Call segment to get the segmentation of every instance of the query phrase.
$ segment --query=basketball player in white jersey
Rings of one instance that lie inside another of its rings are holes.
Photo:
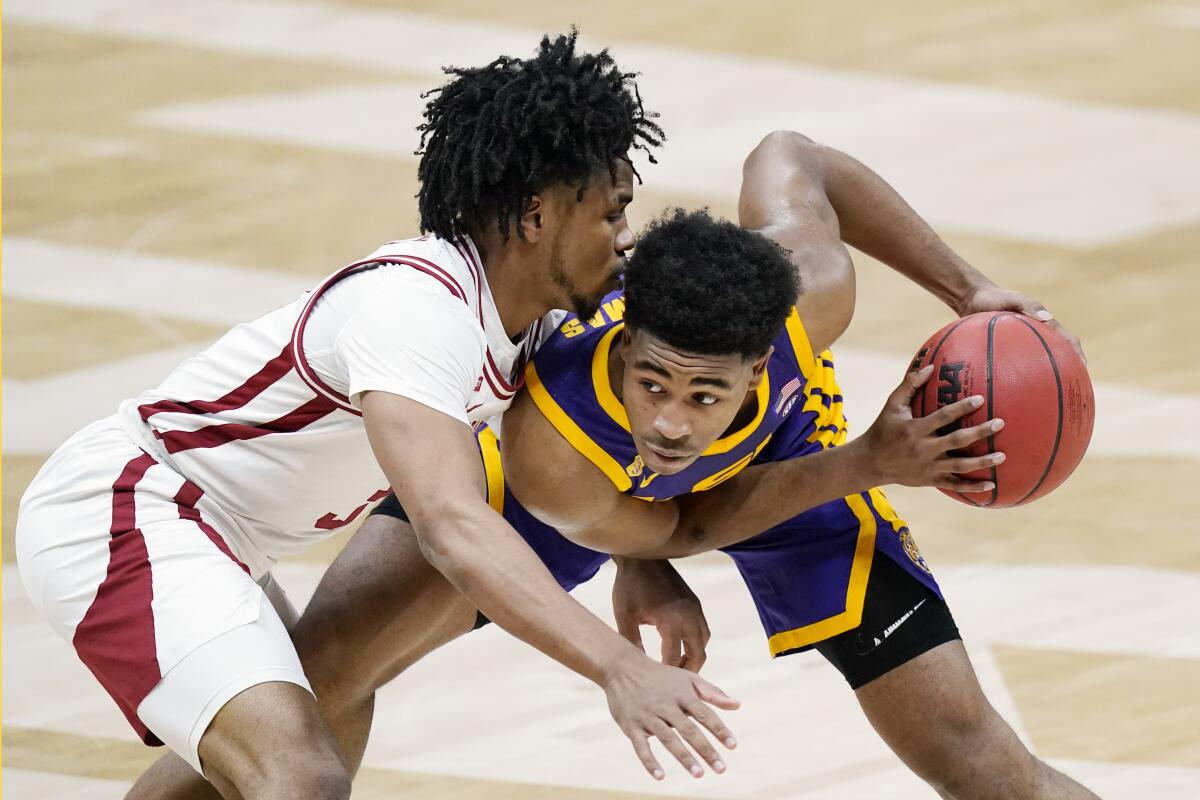
[[[35,606],[73,647],[147,744],[165,743],[228,798],[344,798],[350,793],[347,773],[288,637],[292,610],[271,577],[271,565],[347,524],[391,486],[411,512],[425,557],[488,618],[604,688],[615,722],[631,737],[693,729],[692,717],[729,746],[733,737],[708,704],[731,710],[737,703],[689,672],[655,663],[571,599],[512,529],[487,505],[471,424],[503,412],[520,385],[523,363],[553,325],[541,321],[555,307],[590,315],[605,294],[617,288],[625,251],[635,243],[624,216],[636,178],[627,153],[660,145],[663,135],[641,105],[631,78],[605,54],[578,54],[573,33],[544,41],[532,59],[501,58],[479,69],[448,69],[453,78],[428,102],[423,127],[419,204],[424,238],[393,242],[333,275],[297,301],[230,331],[208,350],[183,363],[160,385],[74,435],[48,460],[22,499],[17,534],[18,564]],[[135,785],[134,796],[162,796],[159,779],[179,772],[166,760]],[[692,747],[709,746],[698,730],[685,736]]]

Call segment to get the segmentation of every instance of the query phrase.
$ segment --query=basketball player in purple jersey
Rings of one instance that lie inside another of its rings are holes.
[[[682,211],[653,224],[630,261],[624,298],[614,292],[593,318],[568,317],[527,367],[526,390],[505,414],[500,440],[486,427],[478,436],[490,503],[511,522],[567,590],[591,578],[610,554],[620,554],[614,600],[619,628],[639,644],[638,624],[657,624],[664,637],[664,660],[699,670],[707,636],[698,603],[665,559],[719,548],[732,557],[755,600],[773,656],[815,648],[842,672],[875,729],[904,762],[946,798],[1094,798],[1093,794],[1032,755],[983,696],[942,595],[905,522],[898,517],[877,484],[980,485],[954,474],[997,463],[1001,456],[961,458],[946,454],[996,430],[997,420],[938,439],[935,432],[976,397],[901,427],[913,393],[929,374],[910,374],[865,435],[848,443],[829,347],[847,327],[854,305],[854,272],[843,239],[911,276],[962,314],[1007,307],[1036,316],[1045,309],[1022,295],[997,288],[957,257],[882,180],[854,160],[793,133],[768,136],[747,159],[738,226]],[[352,767],[360,760],[373,712],[373,690],[431,650],[488,620],[421,559],[404,510],[393,496],[385,501],[330,568],[294,634],[306,670]],[[815,482],[830,501],[813,507],[812,496],[798,498],[800,470],[819,465],[824,473]],[[695,775],[702,769],[676,738],[659,736]],[[648,771],[660,770],[642,735],[633,741]],[[719,758],[711,746],[695,749],[712,764]]]

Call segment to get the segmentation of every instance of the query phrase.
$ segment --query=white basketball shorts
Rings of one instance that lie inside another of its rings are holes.
[[[142,449],[120,426],[115,417],[92,424],[66,441],[42,468],[22,498],[16,533],[17,559],[24,584],[38,610],[78,654],[147,745],[166,744],[202,773],[197,747],[212,718],[229,699],[260,682],[285,681],[310,689],[287,631],[296,614],[268,573],[256,581],[218,533],[228,517],[195,485]]]

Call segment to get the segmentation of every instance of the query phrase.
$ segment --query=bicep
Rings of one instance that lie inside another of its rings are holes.
[[[748,156],[743,166],[743,179],[739,201],[739,222],[743,227],[765,233],[804,227],[810,234],[821,234],[840,242],[837,218],[826,194],[822,176],[823,148],[800,134],[789,131],[776,131],[765,137]]]
[[[381,391],[363,393],[361,400],[366,431],[377,460],[419,534],[428,522],[447,508],[462,511],[464,506],[485,506],[483,468],[471,428],[464,423],[410,398]]]
[[[848,250],[841,240],[838,219],[826,193],[822,177],[826,149],[799,134],[781,131],[768,135],[747,158],[739,207],[740,224],[771,239],[788,251],[800,281],[801,291],[796,304],[815,353],[834,343],[848,325],[853,313],[855,297],[854,265]]]
[[[602,472],[570,445],[539,412],[527,395],[522,394],[505,415],[501,446],[505,478],[512,493],[531,514],[575,543],[600,551],[616,554],[639,552],[660,543],[671,535],[677,518],[674,504],[647,502],[622,494]]]

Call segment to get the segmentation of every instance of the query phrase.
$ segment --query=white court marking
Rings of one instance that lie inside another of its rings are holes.
[[[58,244],[19,237],[5,237],[3,290],[6,297],[138,313],[145,311],[226,326],[249,320],[296,298],[318,280],[199,261]],[[4,453],[48,453],[80,427],[112,412],[120,401],[156,385],[175,365],[203,348],[188,344],[31,380],[7,378],[3,381]],[[1093,455],[1200,457],[1200,427],[1171,422],[1200,418],[1200,395],[1151,393],[1138,389],[1101,383],[1097,387],[1097,424],[1090,451]],[[846,409],[854,433],[864,431],[902,375],[910,354],[837,347],[838,379],[846,398]],[[1159,421],[1147,427],[1146,419]]]
[[[929,790],[897,763],[864,720],[842,679],[816,653],[770,660],[755,611],[732,565],[717,555],[679,562],[681,573],[703,600],[713,633],[705,675],[744,702],[741,710],[726,715],[741,744],[727,756],[729,774],[694,782],[677,769],[663,785],[642,777],[626,742],[613,727],[598,689],[490,625],[422,661],[381,692],[367,766],[467,777],[702,797],[877,798],[882,784],[891,798],[925,798]],[[1021,721],[989,647],[994,643],[1075,651],[1200,658],[1200,639],[1189,622],[1198,612],[1178,599],[1200,597],[1200,576],[1157,569],[1116,567],[997,567],[947,567],[938,571],[986,692],[1004,716],[1021,729]],[[14,565],[3,567],[4,724],[133,739],[123,718],[89,673],[31,608]],[[1200,769],[1071,761],[1070,768],[1107,798],[1137,798],[1146,785],[1154,785],[1157,800],[1193,800]],[[284,563],[275,571],[297,605],[305,604],[324,568],[316,564]],[[576,596],[604,619],[610,619],[611,567],[576,592]],[[1094,607],[1116,585],[1122,586],[1125,603]],[[1062,620],[1046,619],[1048,598],[1061,597]],[[1077,630],[1084,613],[1106,619]],[[657,652],[652,630],[647,630],[646,647]],[[1104,627],[1123,636],[1092,636]]]
[[[245,322],[290,302],[315,285],[319,279],[198,260],[47,242],[16,236],[3,237],[3,296],[12,298],[86,308],[93,308],[231,326]]]
[[[701,196],[723,195],[739,184],[741,158],[767,130],[789,126],[856,155],[880,171],[931,221],[957,230],[1086,248],[1200,220],[1200,161],[1192,157],[1200,143],[1200,117],[1189,114],[1051,100],[1034,95],[809,66],[672,47],[587,40],[587,46],[612,45],[624,66],[644,72],[641,85],[650,107],[661,111],[671,139],[649,179],[655,186]],[[480,63],[500,52],[530,53],[541,31],[385,10],[351,9],[319,3],[283,3],[270,0],[213,0],[165,5],[154,0],[10,0],[5,5],[6,19],[273,57],[321,59],[382,71],[428,74],[424,83],[237,99],[155,110],[141,117],[148,124],[411,158],[417,91],[436,84],[440,65]]]
[[[1172,25],[1200,30],[1200,6],[1185,6],[1179,5],[1159,8],[1158,13],[1159,18]]]

